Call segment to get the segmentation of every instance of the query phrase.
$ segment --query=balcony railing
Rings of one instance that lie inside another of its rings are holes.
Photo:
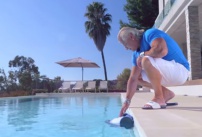
[[[162,11],[158,16],[155,22],[154,26],[155,28],[159,28],[165,18],[168,14],[169,12],[176,0],[169,0],[165,5]]]

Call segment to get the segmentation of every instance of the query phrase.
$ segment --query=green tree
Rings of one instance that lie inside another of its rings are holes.
[[[9,74],[7,79],[8,87],[8,91],[13,91],[18,90],[17,80],[17,76],[15,71],[9,71],[8,74]]]
[[[0,91],[6,91],[8,86],[7,81],[7,79],[4,69],[0,69]]]
[[[9,61],[9,67],[12,67],[18,69],[15,72],[16,74],[21,87],[22,87],[22,89],[26,90],[30,90],[32,85],[32,80],[36,74],[39,74],[38,68],[34,63],[35,61],[31,58],[29,57],[27,58],[23,56],[16,56],[14,59],[14,60]]]
[[[85,23],[86,34],[87,32],[90,38],[92,38],[98,50],[101,52],[103,64],[104,68],[105,80],[107,80],[107,73],[106,68],[104,55],[103,50],[106,40],[107,36],[111,35],[110,34],[110,31],[111,27],[109,24],[112,20],[111,21],[111,16],[110,14],[106,14],[104,13],[108,10],[105,8],[104,9],[104,4],[103,4],[99,2],[93,2],[93,3],[87,6],[87,11],[84,16],[88,18],[88,19]]]
[[[47,89],[47,81],[49,78],[45,75],[40,75],[42,76],[38,76],[37,83],[38,81],[38,85],[37,88],[42,89]]]
[[[59,76],[58,76],[54,78],[54,81],[59,82],[57,81],[61,81],[61,77]]]
[[[125,90],[127,87],[127,82],[129,78],[131,70],[127,68],[125,69],[124,69],[122,73],[119,75],[117,77],[118,82],[117,83],[117,89]]]
[[[21,88],[25,90],[31,90],[32,84],[32,77],[30,72],[24,71],[26,72],[19,73],[18,78]]]
[[[32,84],[32,88],[34,89],[38,89],[38,86],[40,82],[40,74],[33,74],[35,75],[31,78],[33,78],[32,81],[33,81]]]
[[[58,76],[53,79],[54,85],[54,90],[55,90],[62,86],[62,82],[64,81],[62,81],[60,76]]]
[[[16,82],[17,80],[16,76],[14,71],[9,71],[8,74],[8,78],[6,75],[3,69],[0,69],[0,91],[8,91],[6,92],[17,90],[18,88],[18,86]]]
[[[153,27],[155,21],[157,16],[158,16],[158,0],[127,0],[127,4],[124,6],[124,10],[127,14],[129,22],[130,23],[125,23],[122,21],[120,21],[120,25],[121,27],[126,26],[135,27],[139,29],[145,29],[145,30],[149,28]]]

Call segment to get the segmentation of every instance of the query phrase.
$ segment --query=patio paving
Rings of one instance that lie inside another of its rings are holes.
[[[141,107],[153,97],[153,93],[151,92],[147,92],[141,91],[143,92],[137,92],[132,99],[130,107],[131,112],[132,111],[134,116],[137,123],[138,129],[143,129],[142,136],[153,137],[201,137],[202,135],[202,97],[200,96],[192,96],[176,95],[175,98],[168,102],[178,102],[178,106],[169,106],[165,109],[151,110],[143,110]],[[125,96],[125,93],[122,93],[123,96]]]

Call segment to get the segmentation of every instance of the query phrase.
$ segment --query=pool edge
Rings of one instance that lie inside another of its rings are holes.
[[[141,137],[147,137],[143,129],[140,125],[137,119],[131,109],[129,108],[127,111],[129,114],[133,116],[134,120],[134,124],[137,130],[137,131],[136,133],[134,129],[133,128],[134,132],[135,136],[137,132],[138,134],[138,136]],[[121,98],[122,104],[124,102],[125,98],[126,97],[122,94],[121,93]]]

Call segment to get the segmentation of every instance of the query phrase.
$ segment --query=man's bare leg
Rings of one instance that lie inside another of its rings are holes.
[[[165,100],[163,96],[163,89],[161,83],[162,76],[161,75],[159,71],[153,66],[148,58],[144,57],[142,59],[142,67],[145,71],[147,76],[151,83],[153,90],[154,88],[155,94],[155,95],[153,99],[151,100],[158,103],[160,104],[158,105],[165,105]],[[146,105],[143,107],[150,107],[150,105]]]
[[[165,87],[163,85],[162,87],[163,91],[163,95],[166,103],[173,98],[174,98],[175,95],[174,92],[173,92]]]
[[[172,91],[163,86],[162,85],[163,96],[166,103],[174,97],[175,95]],[[140,77],[138,80],[138,85],[152,89],[153,89],[151,84],[145,81],[142,81],[144,80]]]

